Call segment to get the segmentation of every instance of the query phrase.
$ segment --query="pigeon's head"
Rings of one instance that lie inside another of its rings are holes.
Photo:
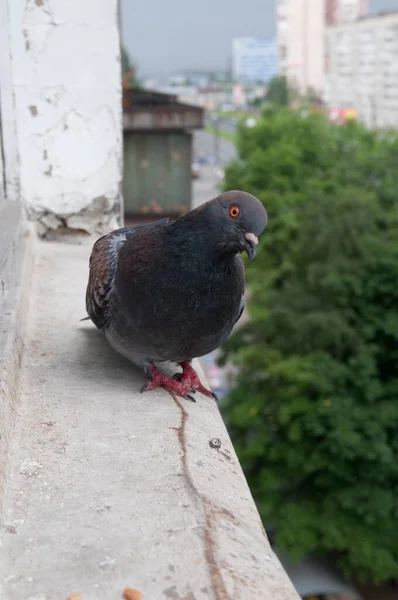
[[[217,218],[218,234],[220,239],[219,244],[229,253],[236,253],[246,251],[250,260],[253,261],[256,255],[256,250],[258,242],[258,236],[265,230],[268,218],[266,210],[259,200],[252,195],[248,193],[240,191],[227,191],[208,203],[209,209]]]

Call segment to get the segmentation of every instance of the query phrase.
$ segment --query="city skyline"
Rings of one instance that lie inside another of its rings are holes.
[[[275,36],[275,0],[225,0],[218,2],[203,0],[194,12],[192,5],[180,0],[169,0],[168,4],[157,0],[148,0],[144,3],[133,3],[128,0],[121,0],[121,18],[122,40],[132,60],[137,66],[139,76],[150,76],[187,70],[217,71],[229,68],[233,38],[245,36],[263,38]],[[387,10],[398,10],[398,0],[369,0],[370,13],[375,13]]]

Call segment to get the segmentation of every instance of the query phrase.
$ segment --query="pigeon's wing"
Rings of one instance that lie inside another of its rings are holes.
[[[238,314],[235,320],[235,324],[238,322],[242,315],[245,307],[245,272],[243,258],[242,260],[241,256],[237,256],[237,259],[239,264],[242,271],[243,279],[243,288],[241,300]]]
[[[128,236],[133,235],[138,227],[126,227],[114,231],[102,237],[95,242],[90,258],[89,267],[89,278],[86,293],[86,309],[89,316],[98,329],[102,329],[108,325],[108,311],[109,299],[112,293],[118,260],[119,253]]]
[[[242,315],[245,307],[245,296],[243,295],[242,294],[241,301],[238,315],[235,321],[235,325],[238,322]]]
[[[155,227],[167,224],[170,220],[166,218],[152,223],[131,227],[120,228],[98,239],[94,244],[90,258],[89,267],[89,278],[86,293],[86,309],[89,316],[98,329],[104,329],[109,323],[109,316],[108,312],[109,302],[113,290],[120,251],[127,239],[134,235],[138,230]]]

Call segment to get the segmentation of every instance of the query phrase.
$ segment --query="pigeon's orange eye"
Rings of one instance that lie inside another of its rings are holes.
[[[238,206],[234,205],[229,209],[229,213],[231,217],[235,218],[239,216],[240,212],[240,210]]]

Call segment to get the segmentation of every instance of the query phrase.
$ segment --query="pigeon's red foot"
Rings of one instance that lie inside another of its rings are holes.
[[[168,376],[159,371],[153,364],[146,369],[152,379],[144,384],[141,389],[141,393],[154,389],[160,386],[167,390],[172,392],[182,397],[190,400],[196,402],[194,398],[188,393],[191,391],[191,387]]]
[[[183,371],[179,380],[180,384],[187,386],[190,390],[199,392],[205,395],[205,396],[213,398],[217,401],[218,399],[216,395],[212,391],[208,389],[203,386],[197,373],[189,361],[183,361],[178,364],[182,367]]]

